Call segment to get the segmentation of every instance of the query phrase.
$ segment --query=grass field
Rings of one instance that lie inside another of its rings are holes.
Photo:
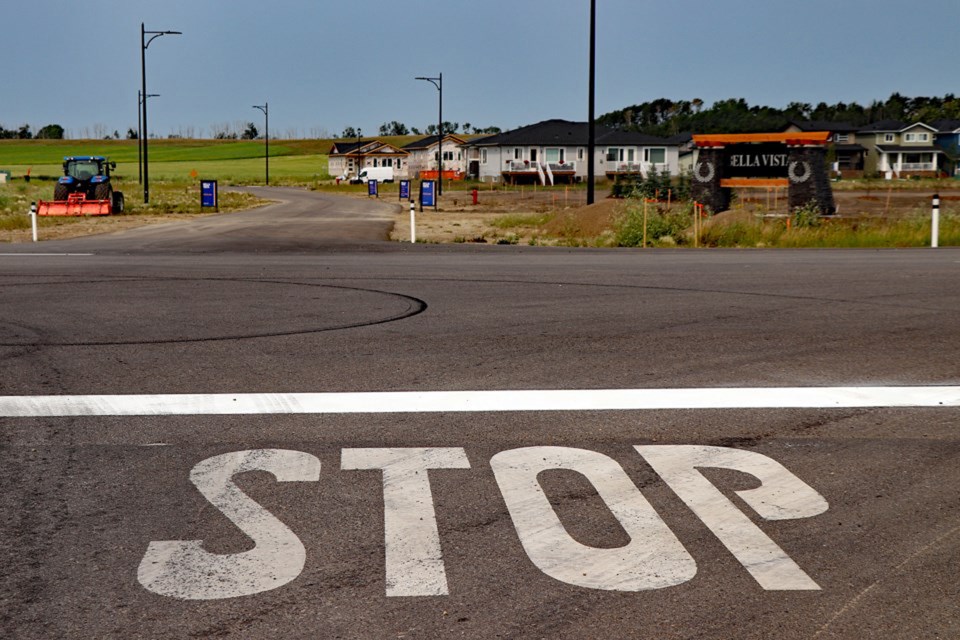
[[[224,185],[263,182],[265,170],[264,141],[178,140],[156,140],[149,143],[151,188],[155,181],[194,182],[198,179],[217,179]],[[73,155],[102,155],[117,163],[115,178],[122,189],[131,190],[129,185],[138,181],[138,150],[136,141],[122,140],[85,141],[13,140],[0,140],[0,170],[9,171],[14,178],[21,178],[29,172],[34,179],[55,178],[62,175],[62,157]],[[270,143],[270,180],[279,184],[308,184],[328,178],[328,152],[331,141],[311,140]]]

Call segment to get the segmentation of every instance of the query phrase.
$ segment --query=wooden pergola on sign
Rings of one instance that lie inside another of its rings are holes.
[[[698,149],[698,157],[693,169],[692,190],[694,199],[706,205],[715,213],[729,209],[731,189],[737,187],[787,188],[789,210],[813,204],[824,214],[833,214],[836,209],[827,169],[826,154],[830,132],[810,132],[805,133],[708,134],[694,135],[693,140]]]

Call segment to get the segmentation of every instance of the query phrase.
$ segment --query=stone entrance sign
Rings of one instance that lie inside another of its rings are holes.
[[[698,149],[698,158],[693,170],[692,191],[694,199],[708,207],[715,213],[729,209],[731,189],[737,187],[787,188],[790,210],[812,204],[825,214],[833,214],[836,209],[827,171],[826,150],[829,132],[798,133],[720,134],[694,135],[693,139]]]

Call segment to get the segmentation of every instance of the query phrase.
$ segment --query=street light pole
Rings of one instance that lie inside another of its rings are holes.
[[[141,111],[142,103],[145,99],[141,91],[138,89],[138,127],[137,131],[138,149],[138,183],[142,184],[143,180],[143,164],[142,153],[143,149],[142,142],[142,129],[141,125],[142,119],[142,113]],[[146,97],[158,97],[160,94],[150,94]]]
[[[144,204],[149,204],[149,182],[148,159],[148,136],[147,113],[147,98],[142,99],[142,145]],[[183,32],[175,31],[146,31],[143,23],[141,23],[141,59],[142,85],[141,96],[147,96],[145,54],[150,43],[155,39],[163,35],[179,35]],[[152,37],[146,39],[147,34]]]
[[[138,152],[138,183],[142,185],[142,114],[142,91],[138,88],[138,104],[137,108],[138,112],[138,126],[137,130]]]
[[[596,0],[591,0],[590,7],[589,67],[588,130],[588,146],[587,205],[593,204],[595,197],[595,171],[594,167],[596,139],[595,118],[595,43],[596,21]]]
[[[439,93],[438,141],[438,171],[437,196],[442,195],[443,171],[443,152],[442,148],[443,134],[442,101],[442,73],[437,77],[417,77],[414,79],[428,81],[438,89]]]
[[[264,105],[253,105],[253,108],[261,110],[265,116],[265,140],[266,144],[265,163],[265,181],[266,185],[269,185],[269,115],[268,102],[265,102]]]

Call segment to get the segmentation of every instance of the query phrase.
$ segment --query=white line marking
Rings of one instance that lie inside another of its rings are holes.
[[[19,253],[13,252],[15,253],[0,253],[0,257],[18,257],[22,256],[45,257],[58,256],[56,257],[65,256],[93,256],[97,254],[91,253]]]
[[[912,386],[908,387],[812,387],[550,390],[458,391],[331,393],[109,395],[0,396],[0,417],[200,415],[400,413],[453,412],[578,411],[700,409],[960,407],[960,386]]]

